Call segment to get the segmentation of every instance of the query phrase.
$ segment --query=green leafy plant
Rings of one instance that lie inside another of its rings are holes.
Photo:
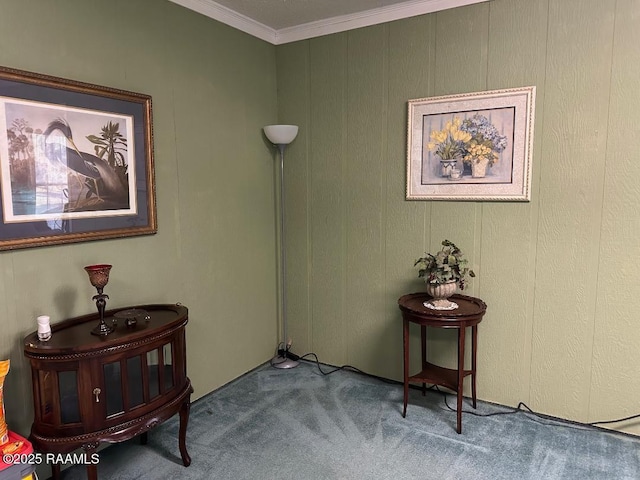
[[[442,243],[442,249],[435,254],[428,253],[415,261],[414,267],[419,266],[418,277],[424,279],[425,283],[440,284],[456,282],[461,290],[465,289],[467,275],[471,277],[475,277],[475,273],[468,266],[468,260],[464,258],[462,251],[452,242],[445,240]]]
[[[106,159],[111,167],[122,166],[126,166],[125,158],[123,152],[127,152],[127,139],[119,132],[119,123],[113,123],[110,121],[102,127],[101,132],[99,136],[94,135],[90,135],[86,137],[91,143],[95,144],[94,148],[96,156],[102,159]]]
[[[94,146],[95,155],[101,159],[106,160],[111,168],[115,171],[122,185],[126,188],[128,185],[128,167],[125,156],[128,147],[127,142],[127,138],[120,133],[119,128],[119,123],[114,123],[110,121],[101,128],[101,132],[99,136],[93,135],[89,135],[86,137]]]

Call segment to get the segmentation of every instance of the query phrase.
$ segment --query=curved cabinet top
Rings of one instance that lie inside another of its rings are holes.
[[[91,331],[100,320],[99,313],[95,313],[68,319],[51,325],[52,334],[51,339],[45,342],[39,340],[36,330],[24,338],[24,354],[28,357],[67,360],[102,354],[106,351],[116,351],[123,348],[130,348],[151,342],[180,328],[184,327],[188,320],[188,308],[179,304],[168,304],[166,305],[146,305],[111,309],[105,312],[105,322],[111,325],[115,313],[133,308],[146,310],[151,318],[147,321],[139,319],[134,327],[127,327],[122,320],[119,320],[115,331],[106,336],[93,335]]]

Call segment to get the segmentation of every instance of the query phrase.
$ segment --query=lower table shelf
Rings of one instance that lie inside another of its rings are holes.
[[[443,386],[452,390],[457,391],[458,389],[458,370],[439,366],[431,363],[427,363],[424,369],[418,373],[408,378],[408,381],[412,383],[426,383]],[[462,374],[463,378],[473,373],[473,370],[463,370]]]

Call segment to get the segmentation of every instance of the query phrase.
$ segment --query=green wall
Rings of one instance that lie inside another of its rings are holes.
[[[271,358],[277,339],[276,249],[274,195],[274,149],[262,137],[261,126],[276,122],[276,47],[167,1],[0,0],[0,65],[152,95],[153,104],[158,230],[157,235],[0,252],[0,313],[2,329],[0,358],[11,358],[12,364],[4,389],[9,428],[28,435],[32,419],[30,370],[22,355],[22,338],[36,328],[36,315],[49,314],[53,322],[95,310],[94,293],[82,266],[102,262],[114,264],[107,288],[108,307],[150,303],[184,303],[191,311],[187,330],[188,370],[197,398]]]
[[[379,376],[401,378],[401,319],[395,302],[400,295],[423,288],[412,265],[415,258],[438,247],[443,237],[456,241],[468,255],[478,276],[471,283],[470,293],[482,297],[490,307],[480,330],[478,393],[482,399],[514,406],[521,400],[537,411],[584,422],[636,414],[640,383],[634,367],[639,361],[640,279],[634,263],[640,252],[640,223],[637,216],[640,137],[637,80],[640,76],[640,4],[634,0],[500,0],[276,47],[166,1],[143,0],[102,2],[95,0],[0,0],[0,65],[149,94],[153,97],[155,164],[159,230],[158,235],[0,252],[0,314],[3,318],[0,357],[13,360],[4,391],[9,427],[26,435],[32,419],[29,369],[22,356],[21,338],[35,328],[35,316],[48,312],[54,321],[93,311],[92,292],[82,266],[103,261],[114,265],[107,291],[111,307],[143,303],[181,302],[190,308],[188,371],[199,397],[270,358],[277,339],[277,285],[273,150],[261,136],[261,126],[278,121],[301,125],[299,136],[286,152],[288,306],[289,329],[296,353],[316,352],[325,363],[353,365]],[[537,85],[532,196],[530,203],[405,202],[406,101],[413,98],[529,85]],[[436,332],[429,351],[433,360],[454,364],[452,332]],[[612,427],[640,434],[634,423]]]
[[[512,406],[522,401],[536,411],[583,422],[617,418],[638,413],[640,343],[640,280],[635,261],[640,255],[640,224],[637,211],[640,200],[640,135],[638,83],[640,76],[640,2],[633,0],[495,0],[485,3],[279,46],[277,50],[279,120],[300,125],[300,134],[288,151],[285,183],[287,187],[288,315],[296,353],[315,352],[324,363],[352,365],[379,376],[402,379],[401,319],[396,301],[402,294],[423,289],[412,262],[426,251],[435,251],[444,237],[456,242],[469,257],[478,276],[472,280],[470,293],[485,299],[489,311],[480,327],[478,393],[482,399]],[[533,165],[532,200],[526,203],[405,201],[407,99],[531,85],[537,86]],[[430,359],[454,365],[454,333],[437,331],[431,343]],[[637,422],[611,426],[639,434]]]

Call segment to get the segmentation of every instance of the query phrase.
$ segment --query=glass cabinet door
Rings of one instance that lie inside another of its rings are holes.
[[[147,364],[149,383],[149,399],[152,400],[158,396],[160,392],[159,367],[159,361],[160,357],[157,348],[148,352],[147,353]]]
[[[65,424],[81,422],[78,392],[77,373],[74,369],[69,371],[62,371],[58,372],[58,383],[60,414],[60,423]]]
[[[108,417],[124,412],[124,405],[122,387],[122,376],[121,365],[119,361],[115,362],[107,363],[103,365],[104,375],[104,380],[105,392],[104,396],[106,403],[106,415]]]
[[[126,359],[127,379],[127,387],[129,404],[127,409],[131,409],[144,403],[143,379],[142,376],[142,356],[138,355]]]
[[[104,372],[104,379],[106,406],[106,413],[107,417],[130,411],[132,409],[145,403],[143,372],[143,362],[144,354],[132,356],[126,359],[105,364],[103,368]],[[158,384],[156,380],[156,391]],[[155,397],[159,394],[155,392]]]
[[[173,373],[173,350],[171,342],[165,344],[160,348],[147,352],[147,364],[149,380],[149,392],[150,400],[174,387],[175,380]]]
[[[174,386],[173,368],[172,343],[167,343],[162,347],[163,355],[163,361],[164,367],[163,371],[164,375],[164,391],[170,390]]]
[[[38,375],[39,397],[38,414],[42,422],[51,425],[62,425],[76,423],[81,421],[76,370],[39,370]]]
[[[38,373],[39,399],[40,397],[39,410],[40,419],[45,423],[50,424],[54,424],[54,414],[53,410],[54,402],[54,392],[55,372],[46,370],[39,370]]]

